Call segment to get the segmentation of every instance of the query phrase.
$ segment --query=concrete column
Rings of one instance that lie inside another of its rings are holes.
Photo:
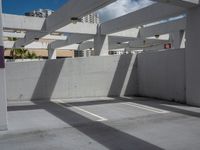
[[[170,39],[172,43],[172,48],[177,49],[181,48],[185,48],[185,41],[184,37],[185,39],[184,35],[184,31],[182,29],[181,31],[177,31],[170,34]]]
[[[48,59],[56,59],[57,58],[56,51],[55,49],[49,48],[48,49]]]
[[[83,57],[87,57],[87,50],[83,50],[83,55],[84,53]]]
[[[199,20],[200,12],[200,8],[198,7],[196,8],[195,8],[188,10],[187,15],[186,35],[186,51],[185,55],[186,61],[186,100],[188,104],[197,105],[195,106],[200,106],[200,18]]]
[[[6,77],[5,71],[5,67],[4,54],[3,39],[3,35],[2,18],[2,0],[0,0],[0,130],[7,130],[7,105],[6,84],[6,80],[5,75]]]
[[[83,52],[83,57],[87,57],[87,50],[82,48],[81,45],[83,43],[79,44],[78,49],[76,50],[81,51]]]
[[[104,56],[108,55],[109,48],[108,41],[108,36],[106,35],[101,35],[101,29],[99,25],[98,28],[96,36],[95,34],[94,41],[94,55],[99,56]]]

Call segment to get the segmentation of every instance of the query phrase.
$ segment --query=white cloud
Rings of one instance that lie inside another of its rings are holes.
[[[100,14],[100,18],[102,22],[109,20],[126,14],[141,8],[149,5],[153,3],[152,2],[148,0],[117,0],[116,2],[111,4],[100,10],[97,12]]]

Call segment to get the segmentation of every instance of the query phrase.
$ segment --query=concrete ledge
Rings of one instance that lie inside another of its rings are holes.
[[[0,131],[4,131],[8,130],[8,129],[7,125],[0,125]]]

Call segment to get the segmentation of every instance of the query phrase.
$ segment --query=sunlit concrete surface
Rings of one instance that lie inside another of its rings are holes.
[[[163,149],[172,150],[200,150],[200,145],[199,141],[200,133],[199,126],[200,128],[200,108],[183,105],[176,103],[146,98],[136,97],[132,98],[128,97],[116,98],[109,98],[99,97],[101,98],[61,99],[51,101],[23,102],[16,102],[9,101],[8,106],[8,126],[9,130],[0,133],[0,149],[3,150],[55,150],[55,149],[62,150],[165,150]]]

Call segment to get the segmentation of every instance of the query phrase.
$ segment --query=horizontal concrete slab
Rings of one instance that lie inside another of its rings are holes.
[[[95,149],[100,150],[115,150],[119,148],[127,150],[138,149],[158,150],[171,149],[177,150],[180,149],[200,149],[199,138],[199,126],[200,108],[193,107],[160,100],[139,97],[129,98],[131,97],[113,98],[107,98],[103,97],[99,98],[68,99],[62,100],[64,103],[59,103],[60,100],[55,100],[51,102],[9,102],[8,112],[9,124],[9,130],[5,132],[0,132],[0,140],[1,150],[9,150],[13,149],[17,150],[38,149],[43,150],[48,149],[52,150],[57,149],[86,149],[91,150]],[[67,105],[66,104],[78,107],[109,119],[105,121],[100,122],[83,113],[81,115],[77,110],[73,110],[71,106],[63,107],[57,104]],[[143,106],[145,107],[168,111],[168,113],[159,114],[133,107],[127,107],[121,104],[124,103]]]

